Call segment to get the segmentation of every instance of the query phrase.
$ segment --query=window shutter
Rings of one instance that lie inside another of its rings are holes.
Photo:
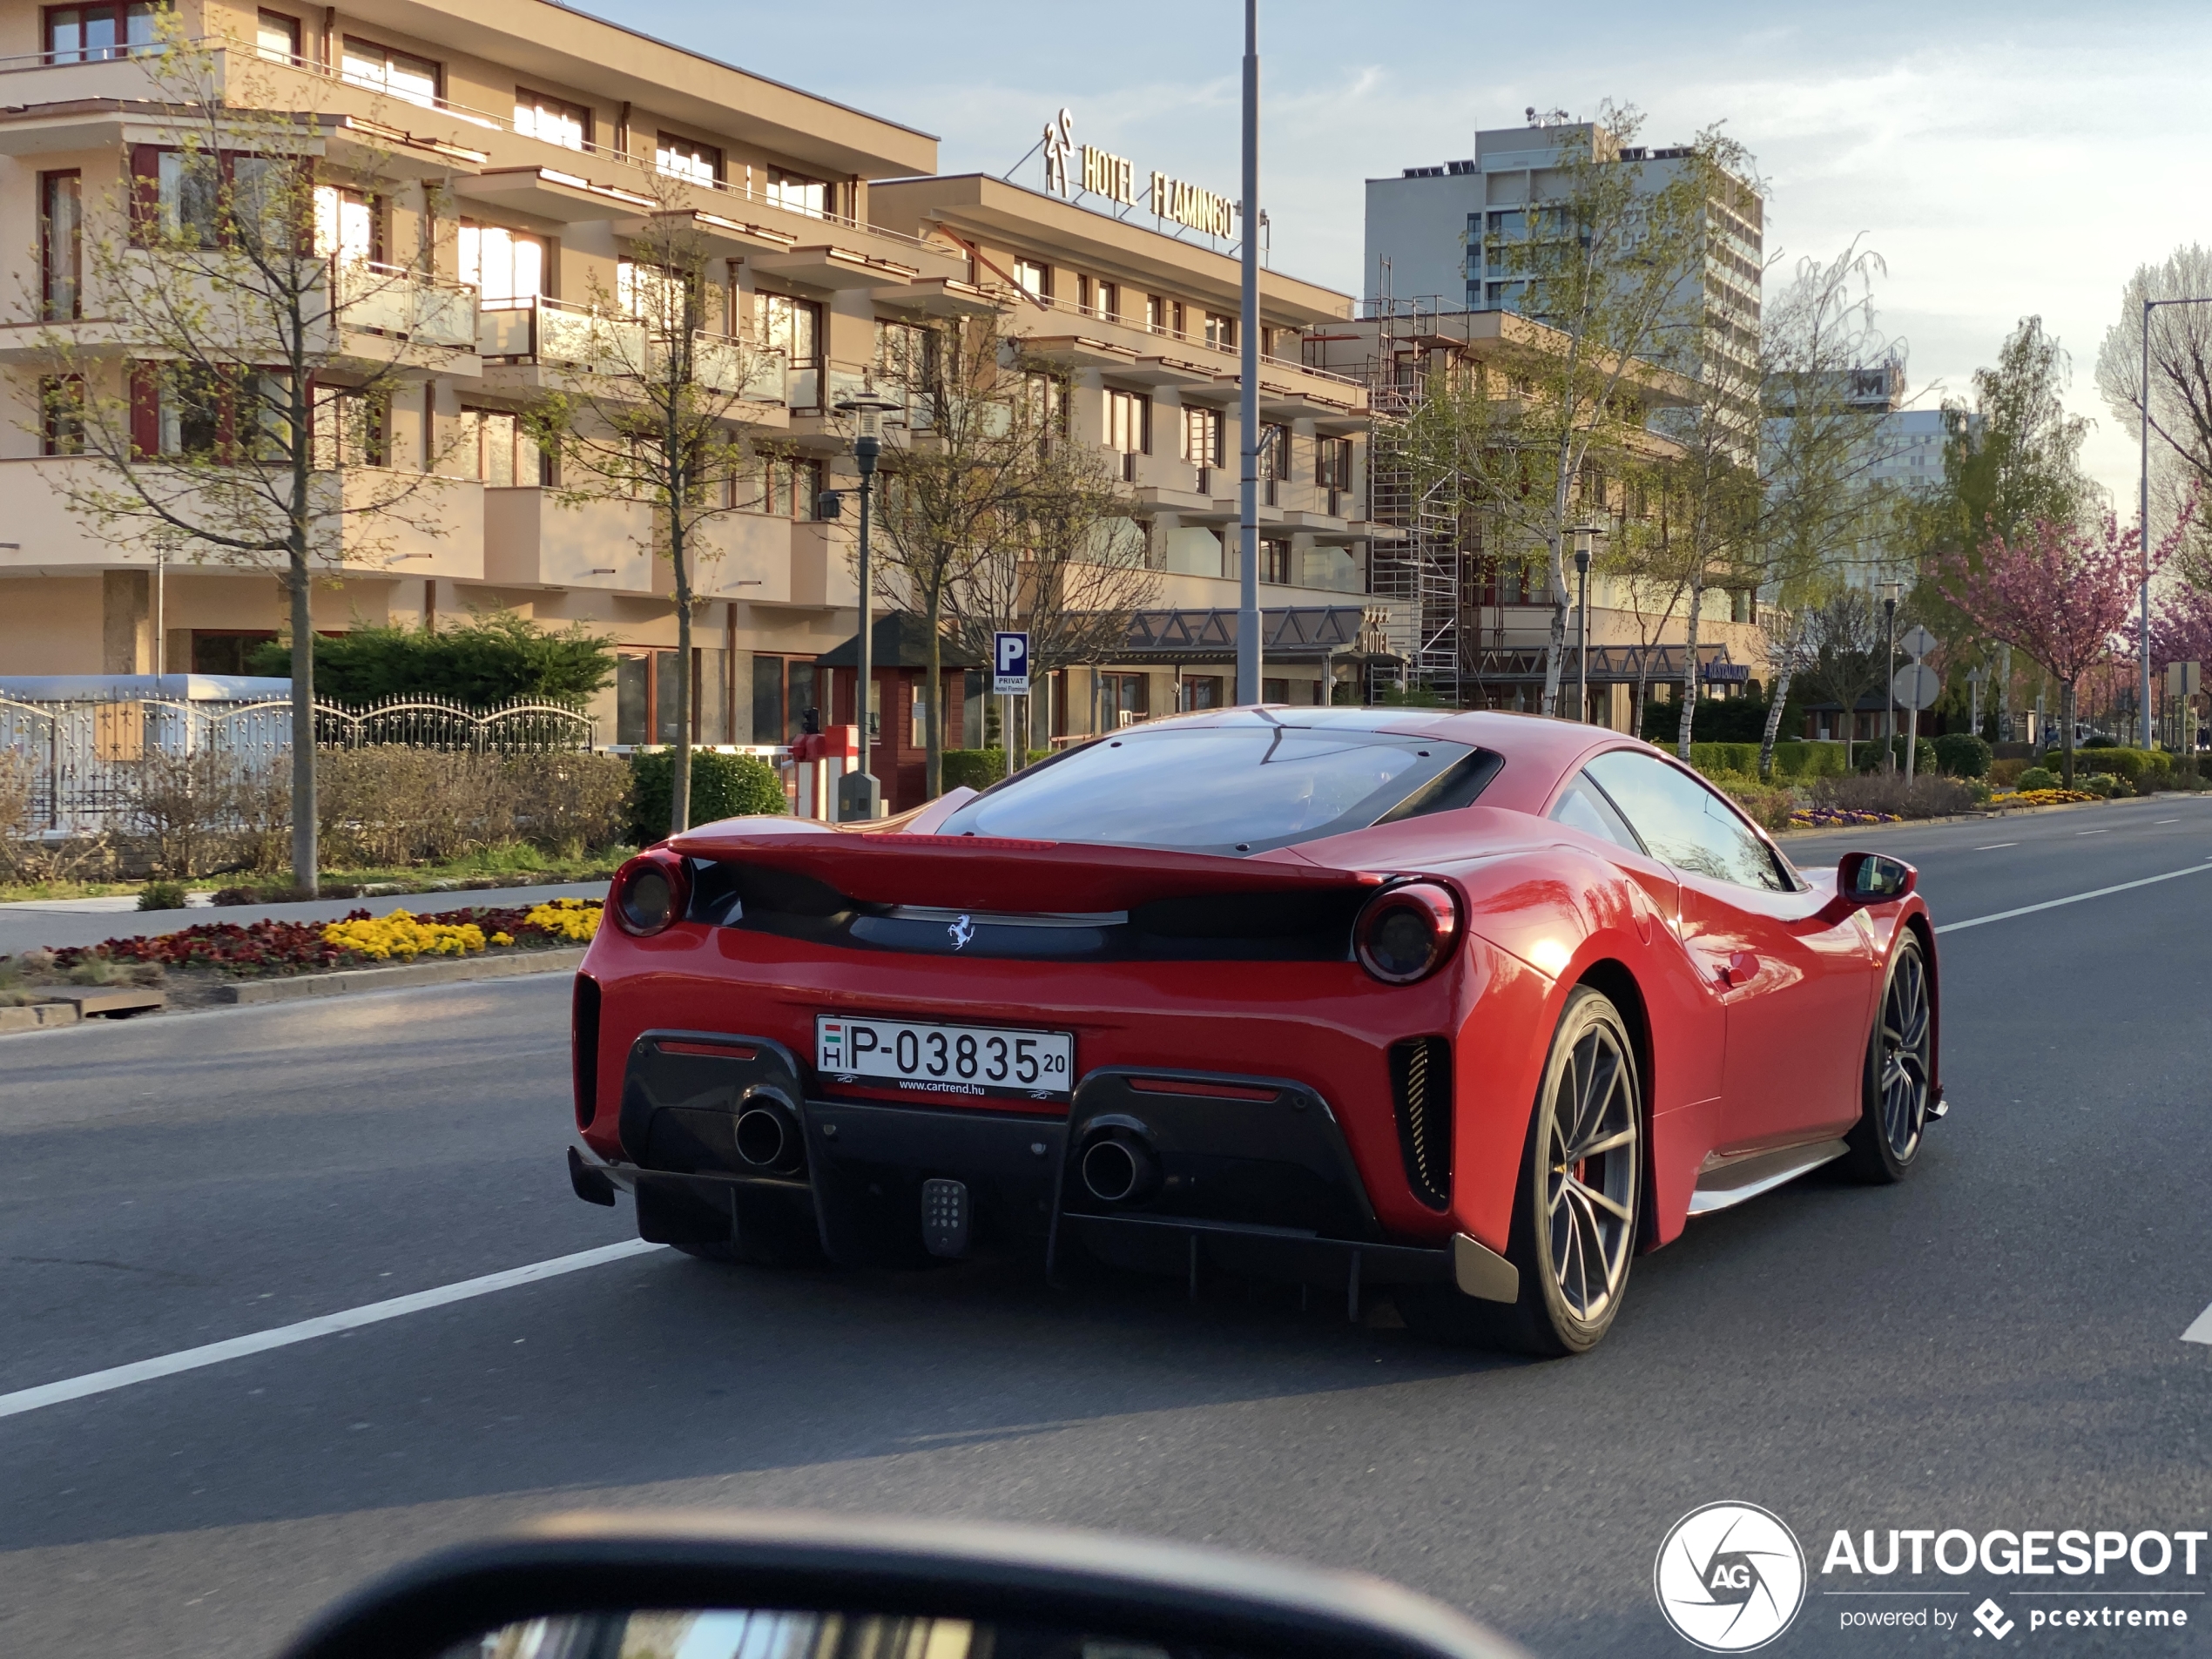
[[[158,224],[159,201],[159,146],[141,144],[131,146],[132,191],[130,219],[134,234]]]
[[[160,452],[158,372],[155,364],[139,362],[130,366],[130,426],[132,447],[138,457],[150,457]]]

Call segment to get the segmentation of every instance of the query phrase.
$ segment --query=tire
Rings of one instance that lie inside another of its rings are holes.
[[[1845,1167],[1860,1180],[1875,1185],[1900,1182],[1917,1158],[1925,1134],[1933,1068],[1932,1002],[1925,956],[1918,939],[1907,933],[1892,957],[1862,1069],[1862,1113],[1846,1137]]]
[[[1399,1298],[1399,1311],[1410,1327],[1421,1334],[1545,1357],[1585,1352],[1601,1340],[1619,1312],[1637,1241],[1643,1165],[1642,1096],[1634,1047],[1625,1022],[1610,1000],[1589,987],[1578,987],[1570,995],[1556,1028],[1533,1112],[1516,1197],[1507,1256],[1520,1273],[1519,1299],[1511,1305],[1480,1301],[1449,1287],[1426,1286]]]

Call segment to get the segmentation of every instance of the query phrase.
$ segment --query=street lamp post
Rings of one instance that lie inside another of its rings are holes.
[[[2139,388],[2141,469],[2139,533],[2139,631],[2141,747],[2148,751],[2152,743],[2151,688],[2148,550],[2150,543],[2148,459],[2150,334],[2154,311],[2159,307],[2212,303],[2212,296],[2162,299],[2146,298],[2142,300],[2141,375]]]
[[[1885,772],[1894,773],[1896,768],[1894,738],[1896,629],[1895,622],[1900,584],[1892,582],[1883,583],[1887,648],[1885,664]]]
[[[870,696],[872,689],[872,580],[870,544],[872,482],[881,449],[880,422],[884,411],[897,407],[892,401],[865,389],[838,402],[837,412],[856,418],[858,429],[853,449],[860,479],[858,529],[858,617],[856,695],[857,770],[840,778],[836,812],[840,821],[873,820],[880,815],[881,786],[871,770]]]
[[[1593,537],[1599,533],[1594,525],[1577,525],[1573,531],[1575,541],[1574,556],[1578,579],[1577,671],[1578,721],[1587,723],[1590,718],[1588,698],[1588,574],[1591,562]]]
[[[1239,564],[1240,587],[1237,655],[1237,703],[1252,706],[1262,700],[1262,637],[1258,591],[1258,381],[1262,326],[1259,302],[1259,76],[1257,39],[1257,0],[1244,0],[1245,49],[1243,63],[1242,111],[1242,231],[1239,413],[1241,455]]]

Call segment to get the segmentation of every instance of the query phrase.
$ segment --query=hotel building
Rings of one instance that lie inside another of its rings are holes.
[[[381,527],[382,547],[348,550],[313,598],[319,629],[445,620],[502,608],[556,630],[577,622],[620,643],[620,676],[599,707],[601,742],[672,739],[675,677],[691,676],[698,741],[783,742],[818,707],[817,658],[853,637],[852,516],[817,517],[821,490],[853,482],[838,399],[861,385],[900,325],[995,307],[1064,378],[1070,437],[1112,451],[1158,584],[1122,662],[1065,671],[1035,708],[1041,731],[1071,731],[1224,698],[1233,658],[1238,377],[1237,261],[1186,221],[1222,206],[1201,191],[1175,198],[1186,222],[1153,226],[1048,170],[1043,190],[977,175],[940,176],[933,137],[541,0],[368,0],[343,9],[185,1],[181,25],[212,51],[232,99],[314,115],[345,253],[421,291],[409,314],[450,335],[393,398],[380,466],[440,468],[437,536]],[[287,604],[275,575],[102,538],[53,489],[57,472],[98,464],[57,450],[37,417],[38,311],[82,258],[65,239],[103,204],[156,189],[177,119],[148,70],[154,12],[140,0],[0,8],[0,240],[41,253],[0,335],[10,417],[0,424],[0,488],[11,507],[0,557],[0,675],[239,673],[251,645],[279,632]],[[742,505],[711,532],[722,554],[698,567],[694,660],[678,662],[669,569],[649,553],[650,515],[631,502],[564,507],[516,415],[579,361],[592,299],[626,291],[636,239],[670,195],[711,252],[711,330],[780,363],[742,408],[760,459]],[[1274,658],[1269,690],[1292,701],[1318,700],[1362,644],[1366,565],[1363,385],[1302,362],[1301,334],[1353,311],[1352,298],[1269,272],[1262,286],[1263,575]],[[381,184],[373,199],[346,192],[351,165],[374,150]],[[914,743],[906,706],[884,712],[886,748]],[[1126,198],[1128,163],[1083,179]],[[980,709],[963,708],[948,737],[980,737]]]

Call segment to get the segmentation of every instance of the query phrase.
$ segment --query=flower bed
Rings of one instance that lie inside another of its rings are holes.
[[[1789,828],[1833,828],[1853,827],[1904,821],[1897,813],[1824,806],[1796,810],[1790,815]]]
[[[2081,803],[2099,799],[2094,795],[2082,791],[2060,788],[2047,788],[1993,794],[1987,804],[1992,807],[2012,806],[2036,806]]]
[[[601,905],[572,898],[529,907],[474,907],[420,916],[399,909],[381,918],[360,909],[333,923],[260,921],[250,924],[205,923],[167,934],[111,939],[96,946],[54,951],[55,966],[65,970],[89,961],[151,962],[178,968],[209,968],[236,975],[331,969],[432,956],[462,956],[497,949],[547,948],[586,942],[596,934]]]

